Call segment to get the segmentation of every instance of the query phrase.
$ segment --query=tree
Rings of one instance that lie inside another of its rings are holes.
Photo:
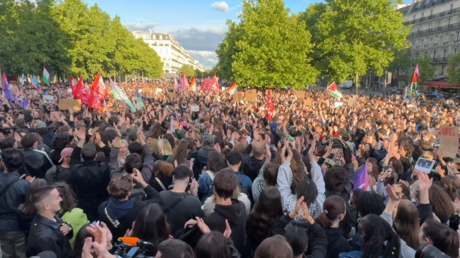
[[[184,74],[188,77],[194,77],[195,75],[195,71],[192,65],[184,64],[177,72],[177,74],[181,75]]]
[[[219,59],[217,66],[217,71],[220,77],[232,81],[236,81],[240,86],[261,87],[279,87],[290,86],[296,88],[304,88],[308,85],[314,83],[319,72],[308,63],[312,60],[308,56],[314,46],[310,42],[310,33],[305,30],[305,23],[299,20],[296,14],[289,15],[289,9],[285,8],[283,0],[244,0],[240,23],[227,22],[229,29],[224,40],[216,52]]]
[[[397,0],[356,0],[352,1],[344,0],[327,0],[325,4],[315,5],[310,6],[305,13],[299,16],[307,23],[307,29],[314,35],[313,40],[315,47],[315,67],[322,72],[322,77],[328,77],[332,80],[341,81],[354,77],[356,84],[359,80],[359,75],[364,74],[370,71],[380,76],[384,70],[394,58],[394,53],[407,47],[406,39],[410,29],[403,25],[404,19],[402,13],[396,11],[396,5],[401,1]]]
[[[410,67],[410,72],[409,74],[411,77],[415,70],[415,67],[418,63],[419,67],[419,71],[420,75],[419,74],[418,82],[430,82],[432,81],[435,74],[436,69],[433,65],[432,63],[432,59],[427,55],[429,54],[424,54],[418,56],[413,63],[412,67]]]
[[[411,50],[409,49],[404,49],[400,51],[397,51],[394,55],[395,57],[393,61],[389,64],[388,69],[390,71],[394,73],[392,74],[399,75],[403,74],[407,75],[411,75],[410,67],[411,69]]]
[[[448,67],[447,71],[449,76],[448,78],[448,82],[453,83],[460,83],[460,53],[458,53],[449,58],[448,63]]]

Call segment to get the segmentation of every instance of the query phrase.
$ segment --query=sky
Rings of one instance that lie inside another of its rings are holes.
[[[238,21],[237,15],[241,12],[242,0],[228,0],[224,1],[206,0],[82,0],[90,6],[97,4],[104,11],[113,17],[117,15],[121,18],[121,22],[130,30],[137,30],[148,31],[149,28],[153,28],[155,32],[165,32],[173,35],[176,39],[194,58],[202,63],[206,68],[211,69],[218,61],[215,52],[220,42],[224,39],[226,28],[225,24],[228,19]],[[303,11],[311,4],[321,2],[321,0],[284,0],[285,6],[295,13]]]
[[[90,6],[97,4],[104,11],[113,17],[117,14],[121,19],[122,23],[130,30],[147,30],[152,27],[155,32],[165,32],[173,35],[176,39],[190,54],[207,68],[211,69],[218,61],[215,52],[219,43],[224,39],[226,28],[225,24],[228,19],[236,21],[238,20],[237,16],[241,11],[242,0],[228,0],[224,1],[202,0],[82,0]],[[320,0],[285,0],[285,4],[287,8],[291,8],[291,12],[298,12],[303,11],[312,3],[320,2]]]

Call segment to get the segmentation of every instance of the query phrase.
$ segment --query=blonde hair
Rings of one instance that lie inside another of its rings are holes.
[[[158,142],[158,147],[160,154],[164,156],[167,155],[172,155],[173,153],[172,148],[170,142],[166,139],[159,139]]]

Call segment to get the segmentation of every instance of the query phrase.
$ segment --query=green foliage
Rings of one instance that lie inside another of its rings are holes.
[[[39,0],[33,3],[26,0],[18,2],[11,0],[0,0],[0,68],[10,74],[41,74],[44,60],[48,62],[51,74],[63,78],[68,77],[70,73],[76,76],[81,75],[86,78],[92,78],[100,71],[104,77],[122,74],[136,74],[151,77],[160,77],[163,73],[161,60],[157,53],[141,40],[136,40],[132,34],[121,24],[119,17],[113,19],[96,5],[89,7],[80,0],[64,0],[57,2],[53,0]]]
[[[449,58],[448,63],[448,67],[447,71],[449,76],[448,81],[448,82],[453,83],[460,83],[460,53],[458,53]]]
[[[407,75],[410,75],[413,70],[411,72],[411,50],[409,49],[404,49],[400,51],[398,51],[394,54],[395,58],[394,59],[390,64],[388,68],[388,70],[392,72],[396,75],[403,73]]]
[[[432,81],[435,74],[436,69],[434,65],[433,67],[432,61],[434,61],[427,55],[429,54],[423,54],[425,55],[420,55],[414,60],[413,65],[410,69],[410,71],[409,75],[412,76],[414,71],[415,71],[415,67],[418,63],[419,69],[420,75],[418,79],[419,82],[430,82]]]
[[[188,77],[194,77],[195,75],[195,71],[192,65],[184,64],[177,72],[177,74],[181,76],[183,74],[184,74]]]
[[[385,69],[394,58],[394,53],[407,47],[406,39],[410,29],[403,25],[404,19],[402,14],[394,9],[400,0],[356,0],[352,1],[346,0],[327,0],[325,4],[318,4],[309,6],[305,13],[300,14],[300,19],[306,22],[306,27],[314,37],[311,39],[314,45],[313,58],[315,67],[322,72],[321,76],[337,81],[341,81],[351,78],[358,74],[365,74],[370,71],[378,75],[382,75]]]
[[[240,23],[227,22],[229,29],[224,40],[216,52],[219,59],[216,69],[220,78],[235,81],[241,86],[260,87],[280,87],[289,86],[301,89],[315,82],[318,73],[316,69],[309,64],[311,60],[308,56],[314,46],[310,42],[311,35],[305,28],[305,23],[299,20],[297,15],[289,15],[289,10],[285,8],[283,0],[244,0]]]

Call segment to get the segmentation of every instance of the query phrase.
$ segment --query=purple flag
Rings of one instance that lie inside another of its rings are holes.
[[[366,191],[369,190],[369,185],[368,174],[367,165],[364,165],[359,168],[359,169],[355,171],[354,178],[354,189],[362,189]]]
[[[177,80],[176,75],[174,78],[174,91],[177,92],[180,90],[180,85],[178,81]]]
[[[29,100],[26,98],[20,103],[20,107],[22,108],[26,108],[29,104]]]
[[[9,86],[6,76],[5,72],[3,75],[3,91],[6,99],[11,100],[13,100],[13,95]]]

